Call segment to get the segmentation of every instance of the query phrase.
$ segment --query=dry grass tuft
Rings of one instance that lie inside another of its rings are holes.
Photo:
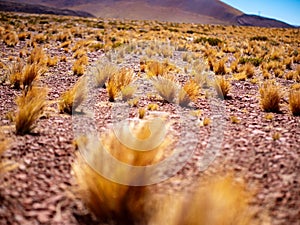
[[[32,51],[29,57],[28,56],[27,63],[30,64],[35,64],[33,63],[39,64],[43,66],[47,65],[48,59],[48,58],[44,51],[43,52],[43,48],[39,47],[35,47]]]
[[[227,59],[226,58],[222,58],[220,61],[214,64],[213,65],[213,69],[216,75],[223,75],[227,73],[227,69],[226,68],[225,63]]]
[[[82,78],[78,80],[76,84],[74,86],[64,93],[62,95],[60,98],[59,105],[58,103],[59,111],[62,113],[72,114],[72,112],[75,112],[78,107],[82,103],[83,103],[86,98],[87,93],[86,86],[86,79],[87,78],[83,77]]]
[[[48,67],[52,67],[56,65],[57,64],[59,60],[57,56],[53,56],[55,57],[48,57],[47,64]]]
[[[9,77],[9,82],[12,87],[16,89],[20,89],[21,87],[23,76],[22,77],[22,72],[24,65],[24,63],[20,60],[16,62],[9,66],[8,65]]]
[[[199,184],[197,189],[191,194],[187,195],[181,194],[167,198],[160,204],[162,205],[153,220],[151,224],[164,225],[162,224],[175,225],[233,225],[250,225],[259,224],[255,217],[253,208],[250,207],[250,200],[252,199],[252,195],[246,190],[246,185],[242,182],[236,182],[230,174],[224,177],[211,178],[203,184],[203,182]]]
[[[152,103],[148,105],[147,108],[148,110],[153,111],[158,110],[159,106],[156,104]]]
[[[120,69],[110,77],[107,85],[107,89],[109,97],[109,101],[114,102],[116,98],[123,88],[127,87],[133,80],[133,70],[125,67],[124,67]]]
[[[209,117],[205,117],[202,122],[203,127],[204,126],[207,126],[211,124],[211,119]]]
[[[0,178],[1,176],[6,170],[7,164],[4,162],[3,161],[1,157],[8,147],[9,143],[10,142],[6,139],[0,134]]]
[[[269,112],[279,112],[279,106],[280,100],[282,95],[280,87],[276,85],[269,81],[270,82],[265,82],[260,89],[261,103],[261,105],[264,111]]]
[[[46,100],[47,94],[48,92],[46,88],[34,87],[30,87],[27,91],[23,91],[22,95],[18,97],[17,97],[16,101],[18,108],[17,113],[16,111],[15,121],[16,133],[19,135],[23,135],[29,133],[35,128],[34,124],[39,118],[42,114],[45,106],[46,106]]]
[[[254,68],[255,68],[251,63],[247,63],[241,68],[242,70],[243,72],[244,70],[245,75],[246,73],[247,78],[252,78],[254,75]]]
[[[300,88],[298,89],[292,89],[290,90],[289,99],[289,103],[290,109],[293,115],[296,116],[300,116]]]
[[[102,87],[104,86],[106,81],[115,74],[118,70],[117,66],[114,66],[116,65],[109,63],[107,63],[103,64],[101,63],[96,65],[94,73],[95,77],[96,88],[97,87]]]
[[[76,75],[80,76],[84,74],[86,67],[86,66],[88,63],[88,57],[85,55],[82,56],[74,62],[72,69],[74,74],[75,75]]]
[[[223,77],[217,77],[215,81],[215,85],[214,85],[217,92],[218,97],[223,99],[224,97],[224,99],[228,98],[228,96],[230,89],[230,82]]]
[[[139,108],[138,113],[139,119],[143,119],[145,117],[146,111],[144,108]]]
[[[120,140],[126,140],[139,149],[149,149],[149,143],[158,142],[162,133],[161,127],[157,126],[149,132],[149,125],[150,121],[144,120],[139,120],[135,122],[132,121],[127,128],[120,128],[120,136],[117,137],[113,131],[110,131],[98,138],[92,138],[88,137],[84,139],[79,139],[77,143],[80,149],[85,149],[87,153],[87,157],[89,164],[79,155],[76,163],[73,164],[73,168],[79,187],[78,194],[100,221],[108,223],[129,225],[136,224],[144,224],[148,220],[149,208],[145,209],[150,203],[152,195],[149,195],[147,187],[138,187],[123,185],[105,178],[96,171],[111,171],[113,176],[117,179],[120,177],[128,179],[128,183],[137,179],[147,180],[147,177],[140,174],[134,174],[132,167],[123,168],[120,163],[112,169],[109,160],[105,160],[105,164],[102,163],[102,151],[108,151],[114,157],[120,161],[130,165],[140,166],[151,165],[161,160],[163,153],[169,146],[170,142],[170,138],[164,139],[162,143],[150,151],[138,151],[135,147],[132,149],[126,145],[122,144]],[[146,141],[141,145],[141,140],[147,140],[151,138],[150,142]]]
[[[31,64],[27,64],[24,68],[22,72],[22,82],[23,88],[30,88],[33,84],[40,76],[46,72],[46,69],[42,65],[35,63]]]
[[[8,33],[4,35],[3,40],[3,41],[8,47],[12,47],[16,46],[19,41],[19,39],[17,33],[14,31],[10,32],[8,32]]]
[[[200,87],[199,86],[194,80],[189,80],[183,87],[179,92],[178,101],[179,101],[179,105],[183,107],[187,107],[190,102],[192,101],[196,101],[199,96]]]
[[[79,197],[81,197],[87,206],[100,221],[105,223],[112,224],[116,221],[116,224],[132,225],[137,221],[144,219],[146,215],[145,206],[147,202],[147,189],[144,187],[135,187],[123,185],[110,181],[103,177],[86,163],[82,157],[78,155],[76,163],[73,164],[73,168],[79,187],[76,193]]]
[[[155,61],[151,61],[147,63],[147,70],[146,70],[148,77],[162,76],[167,72],[167,70],[163,64],[159,62]]]
[[[238,62],[240,61],[236,60],[232,62],[230,66],[230,69],[232,73],[237,73],[238,71]]]
[[[137,89],[137,87],[129,85],[127,86],[126,86],[121,89],[122,99],[123,101],[127,101],[132,98]]]
[[[158,76],[160,77],[153,78],[153,84],[155,88],[158,92],[161,97],[165,100],[170,103],[172,103],[175,101],[176,95],[178,92],[179,87],[177,83],[174,81],[165,77]]]

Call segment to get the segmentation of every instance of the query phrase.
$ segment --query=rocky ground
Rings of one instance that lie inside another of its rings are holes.
[[[0,224],[99,224],[85,208],[83,204],[73,193],[73,188],[76,184],[71,171],[71,165],[74,161],[76,151],[73,141],[74,136],[71,116],[58,113],[56,101],[60,95],[75,83],[79,79],[71,71],[73,59],[71,54],[58,49],[49,47],[45,51],[52,56],[67,55],[67,62],[59,62],[56,66],[49,68],[48,72],[41,77],[41,84],[50,88],[48,97],[51,102],[44,115],[38,122],[34,133],[22,136],[15,135],[13,123],[8,120],[7,115],[16,109],[15,97],[21,93],[6,85],[0,85],[0,123],[1,129],[11,140],[11,144],[3,157],[17,163],[17,167],[1,176],[0,191]],[[247,81],[237,81],[233,79],[229,99],[222,101],[222,105],[225,107],[224,116],[223,142],[216,158],[207,170],[210,172],[219,169],[232,171],[245,179],[248,184],[254,186],[257,192],[254,203],[257,207],[270,216],[270,224],[279,225],[289,224],[294,225],[300,224],[300,140],[300,118],[291,115],[286,102],[282,100],[281,113],[274,113],[273,119],[268,120],[259,103],[258,85]],[[211,125],[201,127],[201,121],[206,117],[211,117],[210,102],[204,98],[199,98],[190,109],[186,109],[186,114],[197,109],[203,112],[194,120],[198,125],[196,135],[197,147],[193,155],[183,169],[172,179],[158,185],[158,190],[168,189],[181,190],[186,188],[195,180],[207,172],[200,172],[197,165],[199,159],[208,145],[208,139],[212,132]],[[101,106],[96,118],[100,127],[108,124],[109,114],[114,103],[109,103],[106,91],[101,89],[97,98]],[[152,102],[158,103],[160,112],[169,112],[173,120],[178,114],[178,106],[155,99],[144,97],[138,102],[138,107],[143,107]],[[9,48],[0,43],[1,59],[7,60],[8,56],[17,56],[19,51],[26,43],[21,41],[15,48]],[[100,50],[87,55],[91,64],[104,54]],[[139,78],[139,83],[148,87],[146,77],[142,74]],[[293,82],[282,79],[277,80],[286,88]],[[238,123],[231,122],[232,116],[237,116]],[[132,109],[131,116],[136,117],[137,109]],[[280,134],[279,139],[273,137],[276,133]],[[196,126],[190,125],[192,130]]]

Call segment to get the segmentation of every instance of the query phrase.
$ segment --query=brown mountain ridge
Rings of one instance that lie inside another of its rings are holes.
[[[278,20],[252,15],[248,15],[218,0],[13,0],[14,2],[43,5],[45,7],[54,7],[58,10],[71,10],[75,12],[87,12],[88,14],[103,18],[133,19],[142,20],[154,20],[176,22],[211,24],[234,25],[250,26],[273,27],[281,27],[288,28],[293,26]],[[9,2],[8,0],[1,2]]]

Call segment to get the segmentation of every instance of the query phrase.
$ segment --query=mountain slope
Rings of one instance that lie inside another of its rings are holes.
[[[177,22],[212,24],[239,25],[248,26],[277,27],[281,27],[288,28],[293,26],[283,22],[258,16],[251,15],[247,15],[240,11],[226,4],[219,0],[12,0],[19,2],[28,2],[58,8],[66,8],[78,11],[85,11],[98,17],[107,18],[121,18],[143,20],[155,20]]]
[[[44,14],[63,15],[68,16],[89,17],[95,17],[91,14],[86,12],[80,11],[76,11],[68,9],[59,9],[42,5],[37,4],[19,3],[11,2],[0,0],[0,11],[15,12],[21,12],[37,14]]]

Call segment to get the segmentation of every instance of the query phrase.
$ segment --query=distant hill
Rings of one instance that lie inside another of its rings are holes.
[[[81,11],[87,12],[98,17],[109,18],[148,20],[155,20],[177,22],[197,23],[208,24],[238,25],[247,26],[276,27],[290,28],[294,27],[286,23],[276,20],[253,15],[248,15],[218,0],[13,0],[24,4],[24,2],[38,4],[50,7],[55,7],[55,10],[51,8],[51,10],[57,11],[63,8],[66,8],[75,12]]]
[[[0,1],[0,11],[15,12],[20,12],[38,14],[43,14],[64,15],[68,16],[89,17],[93,17],[95,16],[90,13],[89,13],[81,11],[76,11],[68,9],[59,9],[42,5],[36,4],[32,4],[17,2],[19,3],[1,0]]]
[[[252,15],[244,14],[240,16],[235,17],[237,25],[248,26],[256,26],[263,27],[286,28],[290,28],[295,27],[291,25],[278,20],[268,18],[255,15]]]

